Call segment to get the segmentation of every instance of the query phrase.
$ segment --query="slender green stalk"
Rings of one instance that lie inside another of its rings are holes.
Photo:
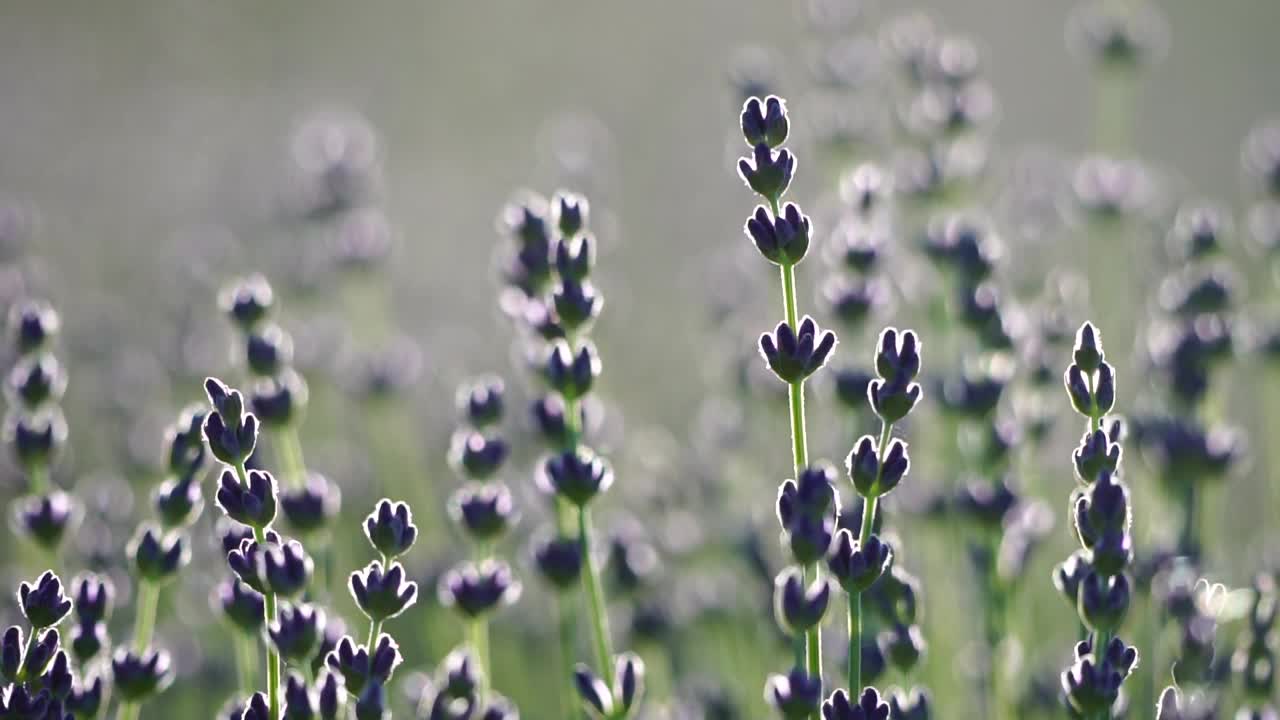
[[[804,401],[804,381],[789,383],[788,389],[793,463],[796,478],[807,467],[808,461]],[[780,269],[785,321],[794,329],[798,329],[798,308],[794,264],[783,264]],[[820,679],[822,674],[821,630],[820,623],[806,632],[806,669],[809,675]],[[806,584],[821,577],[821,571],[816,563],[803,569]],[[770,198],[771,210],[776,218],[779,213],[778,199]]]
[[[564,717],[569,718],[576,717],[576,690],[573,683],[574,671],[574,647],[575,643],[574,618],[572,611],[572,598],[569,593],[557,593],[556,603],[557,623],[562,679],[566,684],[561,690],[561,710]]]
[[[269,709],[272,717],[279,717],[280,707],[280,689],[281,667],[280,657],[271,643],[267,641],[267,679],[268,685],[267,692]],[[277,601],[275,593],[269,591],[264,593],[265,605],[265,620],[268,625],[276,620],[277,612]],[[245,464],[241,462],[234,466],[237,476],[242,486],[248,487],[247,471]],[[254,528],[254,537],[256,542],[265,547],[266,543],[265,530],[258,528]]]
[[[476,655],[479,668],[478,677],[480,681],[476,692],[482,703],[488,694],[488,684],[490,680],[491,665],[490,661],[488,623],[482,619],[476,619],[468,623],[468,630],[469,642]]]
[[[35,495],[40,495],[47,491],[49,483],[49,471],[47,463],[37,462],[31,465],[28,471],[30,492]]]
[[[861,593],[851,593],[848,598],[849,620],[848,624],[849,640],[848,658],[849,662],[849,691],[856,697],[862,689],[862,673],[861,652],[863,629],[861,606]],[[865,497],[859,536],[859,548],[865,547],[872,533],[879,497]],[[882,422],[882,429],[877,450],[879,457],[879,468],[877,472],[877,485],[887,454],[887,447],[891,438],[893,424]]]
[[[154,629],[160,592],[160,586],[144,580],[139,583],[137,611],[133,643],[135,650],[141,653],[150,645]]]
[[[583,577],[584,593],[588,601],[596,653],[600,673],[609,687],[613,686],[612,652],[610,646],[608,620],[603,591],[598,572],[591,558],[589,537],[590,531],[589,509],[584,506],[579,509],[578,520],[579,539],[584,567]]]
[[[239,682],[239,688],[241,693],[248,695],[253,692],[254,680],[257,671],[252,644],[249,638],[242,633],[237,631],[234,638],[235,653]]]
[[[32,628],[28,636],[26,644],[22,657],[25,658],[29,656],[31,651],[35,644],[37,634],[38,634],[36,629]],[[24,667],[20,668],[18,675],[19,682],[26,680],[26,668],[24,663]]]
[[[140,709],[140,704],[129,702],[125,702],[120,705],[116,716],[117,720],[137,720]]]
[[[306,475],[305,462],[301,443],[295,426],[291,424],[282,428],[275,434],[278,443],[280,455],[280,461],[283,468],[286,482],[292,487],[300,487],[304,484]]]
[[[848,680],[850,692],[855,696],[860,692],[862,680],[862,667],[861,640],[863,633],[862,603],[861,593],[849,594],[848,601],[848,632],[849,636],[848,655],[849,676]]]

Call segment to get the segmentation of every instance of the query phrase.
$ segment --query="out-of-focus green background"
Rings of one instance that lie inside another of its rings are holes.
[[[733,172],[738,101],[727,80],[732,57],[746,44],[769,48],[780,60],[778,91],[800,95],[808,85],[805,61],[816,40],[795,2],[702,1],[430,0],[415,2],[206,2],[10,2],[0,7],[0,193],[30,209],[34,222],[25,283],[60,307],[69,330],[71,385],[67,398],[75,454],[60,472],[80,488],[147,482],[127,450],[158,445],[157,429],[199,390],[170,381],[227,370],[227,331],[213,302],[218,282],[261,268],[278,278],[290,327],[300,336],[316,317],[351,321],[350,306],[390,293],[393,325],[416,340],[424,353],[425,374],[398,410],[364,422],[335,418],[341,395],[323,390],[302,434],[312,464],[343,482],[348,504],[340,570],[364,562],[354,522],[382,492],[418,501],[455,482],[442,465],[456,382],[480,372],[512,373],[508,321],[496,310],[495,215],[515,188],[570,184],[592,193],[602,243],[600,281],[608,302],[596,334],[606,362],[602,391],[626,418],[618,455],[697,454],[695,425],[708,397],[727,390],[714,368],[688,369],[710,329],[708,267],[736,262],[741,223],[753,201]],[[1161,3],[1172,34],[1167,58],[1144,72],[1135,102],[1135,148],[1183,194],[1243,206],[1239,143],[1250,128],[1280,109],[1279,4],[1268,0],[1179,0]],[[971,1],[918,6],[979,41],[1001,107],[995,149],[1006,160],[1029,148],[1066,159],[1089,148],[1094,119],[1088,68],[1069,53],[1064,37],[1071,3]],[[291,177],[290,136],[317,112],[361,115],[376,132],[385,176],[378,197],[398,236],[395,258],[370,292],[306,281],[306,245],[326,238],[286,218]],[[183,603],[168,603],[158,637],[179,652],[183,677],[144,717],[194,717],[226,698],[232,676],[204,670],[201,650],[223,653],[206,630],[189,635],[183,623],[203,624],[204,593],[222,569],[214,554],[202,554]],[[1236,501],[1223,492],[1211,506],[1237,519],[1218,531],[1255,544],[1275,522],[1275,509],[1239,498],[1264,498],[1251,474]],[[539,719],[550,708],[537,684],[546,669],[520,670],[538,659],[499,649],[499,671],[524,679],[507,690]],[[774,484],[790,465],[780,440],[773,464],[743,483],[735,506],[757,506],[767,540]],[[1254,544],[1238,556],[1225,544],[1213,550],[1223,581],[1244,582],[1263,551]],[[796,199],[810,205],[826,189],[821,160],[801,152]],[[764,669],[780,669],[784,653],[744,663],[734,689],[757,699]],[[367,447],[391,437],[382,460],[354,459],[326,437],[353,431]],[[438,654],[409,658],[406,669],[428,669],[454,638],[406,643]],[[1033,250],[1014,244],[1010,265],[1024,278],[1043,271]],[[544,599],[506,621],[537,638]],[[105,405],[122,405],[143,422],[89,424]],[[761,316],[757,327],[715,342],[747,345],[778,318]],[[675,460],[654,463],[658,483],[684,482]],[[1061,477],[1060,508],[1070,488],[1064,453],[1044,475]],[[927,592],[946,597],[957,579],[923,576]],[[511,485],[527,485],[529,449],[507,474]],[[1093,282],[1126,283],[1129,269],[1119,262]],[[1046,563],[1066,554],[1062,528],[1044,552]],[[396,634],[419,633],[419,615],[393,622]],[[1276,429],[1248,417],[1257,447]],[[950,659],[931,659],[931,677],[949,677]],[[883,2],[867,15],[877,23],[900,9]],[[581,173],[566,169],[565,154],[589,159]],[[425,522],[445,523],[439,508],[418,511]],[[1110,312],[1136,319],[1145,308],[1107,308]],[[1134,343],[1120,336],[1109,346],[1124,354]],[[764,631],[746,654],[771,647]],[[368,321],[370,337],[386,338],[380,322]],[[1064,232],[1051,242],[1079,243],[1078,233]],[[1135,378],[1123,401],[1141,402]],[[1051,640],[1066,647],[1072,622]],[[815,403],[811,423],[834,409]],[[814,451],[836,456],[843,446],[833,443]],[[122,638],[131,608],[120,610]],[[165,706],[197,715],[165,715]],[[851,341],[841,351],[865,352]]]

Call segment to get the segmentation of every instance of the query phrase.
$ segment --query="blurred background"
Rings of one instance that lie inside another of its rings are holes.
[[[333,609],[353,619],[341,579],[369,559],[357,523],[384,494],[412,503],[425,540],[405,561],[424,588],[422,604],[390,625],[407,655],[394,696],[407,709],[416,671],[429,672],[461,635],[428,587],[459,555],[443,501],[459,482],[446,463],[457,384],[486,372],[504,375],[515,398],[506,428],[516,451],[503,473],[525,515],[504,551],[526,582],[525,596],[494,627],[495,685],[534,719],[558,716],[552,664],[537,661],[555,639],[546,592],[531,575],[526,540],[546,517],[530,479],[538,450],[522,411],[534,391],[512,321],[499,305],[504,238],[496,219],[517,190],[571,188],[590,197],[605,310],[593,333],[604,359],[597,444],[616,464],[619,483],[601,503],[598,525],[624,558],[610,585],[618,645],[637,648],[651,664],[650,717],[761,717],[764,674],[785,669],[789,651],[769,618],[770,577],[782,563],[773,511],[777,484],[790,473],[783,397],[754,354],[755,337],[781,319],[775,278],[740,233],[754,200],[735,173],[741,100],[755,89],[789,98],[799,167],[790,197],[813,214],[818,237],[841,220],[840,175],[867,160],[904,175],[883,272],[893,297],[842,338],[836,364],[867,364],[880,326],[916,324],[926,341],[925,364],[945,376],[984,350],[937,315],[941,283],[917,242],[935,212],[979,209],[1001,244],[1000,279],[1014,327],[1034,326],[1048,296],[1069,329],[1093,317],[1120,369],[1120,413],[1167,411],[1156,376],[1160,280],[1176,263],[1165,237],[1185,202],[1211,200],[1235,218],[1223,246],[1238,275],[1239,348],[1247,348],[1275,316],[1276,277],[1252,248],[1248,211],[1265,193],[1241,166],[1244,138],[1279,112],[1280,4],[1255,0],[1164,0],[1139,30],[1136,67],[1101,71],[1088,37],[1068,30],[1081,11],[1068,3],[822,3],[489,1],[257,3],[253,2],[8,2],[0,15],[0,296],[47,298],[62,314],[70,442],[53,478],[85,501],[86,520],[61,557],[65,575],[89,566],[112,570],[122,595],[112,635],[126,638],[131,615],[123,547],[161,474],[163,431],[211,373],[241,382],[235,334],[216,303],[219,287],[254,271],[272,280],[312,401],[300,433],[308,464],[342,487],[343,511],[333,530]],[[887,681],[930,686],[945,718],[982,717],[970,693],[981,612],[964,552],[930,516],[931,498],[960,483],[942,449],[1016,414],[1011,392],[999,409],[959,431],[931,414],[907,431],[917,465],[887,519],[907,542],[901,558],[922,581],[929,652],[915,671]],[[1277,454],[1268,442],[1280,413],[1280,382],[1255,355],[1241,351],[1215,379],[1209,419],[1243,427],[1238,462],[1203,498],[1204,577],[1236,588],[1277,558]],[[1075,636],[1074,614],[1056,596],[1049,570],[1076,546],[1064,519],[1072,481],[1068,456],[1079,430],[1061,391],[1046,392],[1057,426],[1010,465],[1029,497],[1047,500],[1055,523],[1026,569],[1008,632],[1022,641],[995,649],[1014,669],[1008,707],[1054,684]],[[934,148],[894,52],[913,21],[960,38],[991,95],[976,99],[975,148],[953,149],[963,191],[911,205],[912,149]],[[223,573],[209,506],[196,529],[194,566],[165,593],[157,639],[174,652],[180,678],[142,717],[202,717],[234,693],[233,656],[207,598]],[[1094,149],[1142,161],[1143,206],[1117,226],[1094,227],[1079,162]],[[813,454],[839,463],[870,420],[843,407],[831,380],[810,384]],[[1175,537],[1173,503],[1158,489],[1159,462],[1142,463],[1134,451],[1135,545],[1150,548]],[[827,267],[816,257],[801,268],[801,308],[840,328],[819,297]],[[1142,693],[1168,683],[1169,655],[1154,651]],[[340,198],[316,178],[335,165],[355,178]],[[5,552],[9,578],[26,577],[38,562]],[[1017,717],[1060,717],[1028,701]],[[20,495],[23,479],[11,468],[4,493]],[[1055,380],[1070,358],[1051,356]]]

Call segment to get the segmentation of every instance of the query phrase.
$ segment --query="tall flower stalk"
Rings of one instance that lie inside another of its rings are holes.
[[[1138,651],[1122,641],[1118,634],[1130,604],[1131,582],[1126,570],[1133,560],[1130,491],[1120,476],[1119,423],[1106,417],[1115,404],[1116,382],[1113,368],[1105,359],[1099,334],[1092,324],[1086,322],[1077,333],[1072,362],[1063,379],[1074,410],[1087,419],[1087,429],[1073,456],[1077,486],[1071,497],[1071,516],[1081,548],[1055,570],[1054,582],[1074,608],[1088,635],[1075,646],[1075,663],[1061,674],[1061,685],[1071,708],[1084,720],[1110,720],[1124,679],[1137,667]]]
[[[169,476],[154,492],[153,499],[158,521],[141,524],[127,549],[137,581],[134,632],[131,648],[118,648],[112,660],[121,701],[118,719],[136,718],[142,702],[164,688],[172,680],[166,651],[151,649],[162,587],[176,578],[178,572],[190,562],[191,542],[188,529],[199,517],[205,505],[201,485],[207,463],[202,427],[205,416],[198,407],[186,409],[167,433],[167,471]],[[134,674],[144,680],[134,690],[119,680]]]
[[[48,553],[56,553],[69,530],[73,528],[82,514],[81,506],[73,496],[54,485],[51,476],[52,465],[67,442],[68,430],[66,421],[58,404],[67,386],[67,374],[53,352],[53,345],[61,325],[57,312],[45,303],[32,300],[13,305],[9,320],[11,340],[18,357],[5,382],[5,393],[9,408],[4,420],[5,441],[27,480],[27,494],[14,501],[14,528],[18,534]]]
[[[480,572],[480,568],[503,568],[495,554],[495,544],[502,539],[518,519],[511,491],[505,484],[495,478],[500,472],[508,453],[508,444],[498,431],[503,415],[504,386],[500,378],[480,378],[459,388],[458,406],[465,425],[454,435],[449,461],[467,483],[453,494],[449,507],[451,516],[473,544],[473,560],[463,566],[462,572]],[[478,662],[478,701],[483,706],[509,706],[502,697],[491,697],[488,684],[492,681],[492,660],[490,652],[488,611],[474,614],[465,611],[465,603],[456,606],[463,610],[470,646]],[[518,592],[518,584],[507,590],[512,602]]]
[[[793,202],[781,207],[779,203],[791,184],[796,159],[783,145],[789,135],[789,120],[784,101],[772,95],[763,101],[753,97],[744,104],[741,121],[744,140],[752,149],[751,156],[739,160],[738,171],[745,183],[768,203],[768,207],[758,206],[746,223],[745,232],[763,256],[778,267],[784,319],[773,332],[761,336],[760,349],[772,371],[787,384],[792,466],[796,483],[800,483],[809,467],[804,396],[805,379],[825,364],[836,343],[834,332],[821,332],[812,317],[799,318],[795,268],[807,254],[810,242],[810,221]],[[822,658],[820,622],[814,621],[804,631],[803,669],[821,692]],[[821,579],[820,560],[828,548],[824,545],[814,557],[796,558],[802,561],[800,577],[804,584],[819,588]],[[807,519],[822,525],[831,501],[808,509],[815,511]]]
[[[866,434],[856,442],[846,461],[846,467],[855,490],[862,498],[862,514],[857,540],[849,529],[839,530],[828,565],[848,595],[849,664],[848,687],[852,693],[860,693],[863,687],[861,648],[863,639],[862,595],[872,587],[892,562],[892,551],[873,531],[879,500],[893,490],[907,474],[910,464],[906,442],[893,438],[893,427],[908,415],[921,396],[921,387],[914,381],[921,369],[920,344],[913,330],[900,333],[895,328],[887,328],[881,334],[873,364],[879,377],[868,386],[868,402],[882,423],[879,439]]]

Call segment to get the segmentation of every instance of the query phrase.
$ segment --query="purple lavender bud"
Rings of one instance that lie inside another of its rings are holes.
[[[397,616],[416,602],[418,593],[418,583],[406,580],[404,567],[399,562],[393,562],[385,570],[381,561],[373,561],[361,571],[352,572],[349,581],[350,591],[357,604],[365,615],[375,622],[380,622]]]
[[[563,237],[570,238],[575,236],[585,228],[588,222],[589,210],[589,204],[586,198],[579,194],[563,190],[559,190],[553,196],[550,203],[553,222]]]
[[[566,421],[565,412],[566,408],[563,397],[556,393],[550,393],[536,400],[531,404],[530,413],[536,429],[546,444],[554,448],[563,448],[571,442],[571,435]],[[579,422],[583,421],[580,416]]]
[[[318,716],[317,700],[314,693],[308,688],[305,678],[296,672],[289,672],[283,695],[283,713],[282,720],[315,720]]]
[[[494,376],[483,377],[463,385],[459,388],[456,402],[465,420],[477,428],[484,428],[501,421],[504,411],[505,386],[501,378]]]
[[[265,599],[261,593],[236,578],[228,578],[216,586],[214,592],[216,606],[233,626],[247,634],[257,634],[264,622]]]
[[[472,483],[463,487],[454,493],[449,504],[449,511],[452,518],[462,526],[473,539],[483,542],[494,540],[502,535],[515,523],[519,516],[515,509],[511,491],[502,483],[476,484]]]
[[[191,477],[166,480],[153,492],[152,500],[163,526],[168,529],[176,529],[189,526],[197,519],[204,506],[204,501],[200,484]]]
[[[782,266],[789,266],[800,262],[806,255],[810,244],[811,222],[794,203],[787,203],[781,210],[780,214],[775,217],[764,206],[758,206],[752,216],[745,222],[745,232],[761,254],[772,263]]]
[[[914,668],[927,649],[927,645],[919,626],[915,625],[895,624],[879,634],[878,641],[881,651],[889,662],[901,672],[908,673]]]
[[[776,151],[770,149],[767,143],[759,143],[754,146],[751,157],[740,159],[738,165],[739,175],[752,190],[763,197],[772,201],[778,201],[788,188],[795,171],[796,161],[790,151],[784,148]]]
[[[575,667],[574,674],[574,683],[581,701],[595,716],[604,718],[609,717],[614,717],[613,697],[606,683],[597,677],[586,665],[580,664]]]
[[[509,446],[504,439],[496,435],[486,435],[476,430],[464,429],[454,434],[449,453],[449,461],[460,473],[473,480],[482,480],[493,476],[501,467],[509,453]]]
[[[47,354],[31,355],[19,360],[10,371],[5,386],[10,398],[30,410],[36,409],[47,403],[55,403],[60,400],[66,388],[67,380],[66,374],[55,356]]]
[[[767,680],[764,691],[765,701],[787,720],[805,720],[818,712],[821,701],[822,683],[820,678],[811,677],[801,668],[794,668],[786,675],[771,675]]]
[[[244,414],[244,398],[237,390],[232,390],[216,378],[209,377],[205,383],[205,390],[214,409],[204,417],[203,431],[211,452],[219,460],[232,466],[244,463],[253,452],[257,441],[258,421],[252,414]]]
[[[562,280],[584,281],[590,273],[595,264],[596,252],[596,239],[590,234],[584,234],[578,237],[568,236],[556,242],[554,251],[556,272]]]
[[[69,639],[72,652],[79,663],[83,666],[93,659],[105,648],[109,647],[110,643],[106,622],[89,622],[79,621],[70,631]]]
[[[293,361],[293,339],[279,325],[268,323],[249,332],[245,341],[246,363],[251,374],[261,377],[270,377],[276,375],[291,365]]]
[[[342,715],[346,700],[345,682],[341,674],[325,670],[317,682],[318,694],[318,719],[323,720],[338,720]]]
[[[65,701],[71,692],[74,680],[67,655],[64,651],[58,650],[54,656],[52,661],[39,679],[39,685],[50,693],[55,700]]]
[[[1115,631],[1123,620],[1128,610],[1131,594],[1130,585],[1126,574],[1104,577],[1095,572],[1086,576],[1080,586],[1078,602],[1078,610],[1081,618],[1089,628],[1097,632],[1111,633]]]
[[[385,690],[382,683],[375,680],[367,683],[356,699],[355,708],[355,714],[356,720],[386,720],[391,717],[387,705]]]
[[[540,576],[550,585],[558,591],[565,592],[576,587],[583,565],[580,541],[576,538],[562,538],[548,536],[534,541],[533,555]]]
[[[599,315],[605,302],[594,285],[588,280],[579,280],[569,277],[564,277],[556,284],[552,292],[552,302],[556,312],[556,317],[560,326],[570,332],[579,331],[590,325]]]
[[[275,546],[281,540],[271,532],[266,539],[266,545],[260,544],[252,538],[246,538],[241,541],[240,547],[229,552],[227,556],[228,565],[241,581],[257,592],[264,594],[268,591],[266,583],[260,572],[261,558],[267,548]]]
[[[614,675],[615,683],[613,695],[618,706],[624,717],[628,716],[634,708],[638,707],[639,701],[644,692],[645,670],[645,664],[639,656],[631,652],[625,652],[614,657],[615,669]]]
[[[22,612],[34,629],[48,628],[57,625],[72,610],[72,601],[64,595],[62,583],[56,574],[47,570],[32,585],[24,581],[20,585],[18,595]]]
[[[1095,411],[1099,417],[1110,412],[1114,405],[1116,393],[1116,382],[1113,367],[1104,361],[1100,363],[1094,395]]]
[[[1080,444],[1073,452],[1073,459],[1078,479],[1085,483],[1093,483],[1102,472],[1115,473],[1118,469],[1122,455],[1122,449],[1117,441],[1112,441],[1104,430],[1100,429],[1098,431],[1084,434]]]
[[[256,692],[250,697],[241,710],[239,720],[273,720],[267,698],[265,694],[261,692]]]
[[[64,414],[55,406],[49,406],[28,414],[12,408],[7,414],[4,423],[4,440],[9,445],[18,464],[27,469],[48,466],[66,444],[68,429]]]
[[[472,619],[482,616],[501,606],[511,604],[518,600],[522,590],[520,582],[515,579],[509,567],[501,560],[487,559],[478,564],[470,562],[463,563],[448,572],[441,578],[438,593],[441,604],[456,609],[467,618]]]
[[[865,545],[861,545],[849,529],[841,529],[836,535],[833,547],[827,558],[828,568],[846,592],[852,595],[865,592],[871,588],[882,575],[889,571],[893,556],[891,548],[873,533],[869,536]]]
[[[744,139],[749,146],[754,147],[763,143],[770,148],[777,148],[786,141],[789,131],[789,123],[785,100],[771,94],[762,101],[757,97],[750,97],[744,104],[741,116],[741,127]]]
[[[1064,384],[1074,409],[1078,413],[1087,417],[1095,416],[1094,397],[1089,387],[1082,370],[1078,364],[1071,364],[1064,376]]]
[[[275,620],[268,625],[267,630],[269,638],[281,657],[290,662],[308,661],[322,638],[327,615],[322,609],[306,604],[291,605],[283,602]]]
[[[279,507],[290,527],[298,533],[306,534],[325,528],[339,513],[341,506],[341,491],[339,486],[318,473],[308,471],[303,486],[281,490],[279,497]]]
[[[1103,360],[1103,353],[1100,334],[1093,324],[1089,322],[1084,322],[1076,333],[1073,350],[1073,362],[1084,374],[1092,374],[1098,370]]]
[[[60,490],[55,489],[44,495],[22,497],[14,502],[14,515],[15,529],[45,549],[56,549],[67,535],[67,531],[76,526],[82,514],[82,508],[74,497]]]
[[[261,380],[254,384],[251,393],[251,405],[256,416],[266,426],[272,428],[287,427],[298,419],[307,405],[309,398],[309,388],[303,377],[292,368],[286,368],[277,375]]]
[[[830,599],[830,583],[823,578],[806,587],[802,571],[795,566],[786,569],[775,578],[774,605],[775,619],[784,632],[792,636],[801,635],[819,623],[825,615]]]
[[[260,325],[271,313],[275,301],[272,289],[265,277],[259,274],[254,274],[249,277],[231,284],[220,293],[219,304],[237,326],[244,332],[251,331]]]
[[[174,678],[169,654],[165,650],[147,649],[139,653],[123,647],[117,649],[112,657],[111,666],[114,687],[124,701],[138,703],[167,688]]]
[[[576,400],[589,393],[602,368],[599,356],[593,343],[586,341],[581,342],[575,351],[566,340],[556,339],[549,347],[545,361],[543,373],[550,387],[558,392],[568,400]]]
[[[580,507],[586,506],[599,494],[607,491],[612,485],[614,478],[610,464],[584,445],[573,449],[547,456],[540,465],[536,480],[540,489],[549,494],[553,493]]]
[[[365,535],[375,550],[389,558],[397,558],[409,551],[417,537],[417,529],[413,522],[411,510],[406,503],[385,499],[380,500],[364,523]]]
[[[929,694],[921,688],[912,688],[909,692],[901,689],[896,690],[889,699],[891,711],[890,716],[896,720],[929,720],[931,703]]]
[[[71,584],[75,613],[80,623],[92,623],[107,620],[112,612],[115,592],[114,586],[109,577],[101,576],[91,572],[81,572],[75,576]]]
[[[402,660],[397,643],[387,634],[383,633],[378,637],[372,655],[365,646],[359,645],[349,636],[343,637],[336,647],[326,658],[326,665],[333,671],[341,675],[348,691],[357,698],[369,682],[387,683]]]
[[[291,540],[281,545],[269,545],[258,557],[258,573],[268,588],[277,595],[286,598],[297,597],[305,590],[314,569],[314,563],[301,544],[295,540]]]
[[[822,705],[822,714],[823,720],[887,720],[890,716],[890,706],[882,700],[877,690],[871,687],[867,687],[858,700],[856,705],[851,701],[843,689],[836,690]]]
[[[54,701],[49,693],[43,690],[37,691],[22,684],[16,684],[0,704],[0,709],[11,717],[24,718],[38,718],[42,720],[54,713],[53,717],[62,718],[60,705]]]
[[[43,301],[27,300],[13,305],[10,310],[8,319],[9,331],[14,345],[20,354],[30,354],[43,349],[60,330],[60,317],[52,307]]]
[[[103,678],[99,675],[94,674],[91,681],[83,676],[78,683],[73,684],[72,690],[66,699],[65,704],[66,710],[76,718],[93,718],[98,717],[104,703],[105,695]]]
[[[127,555],[132,559],[134,570],[142,580],[154,583],[162,583],[171,580],[179,570],[187,565],[191,558],[191,552],[185,534],[180,531],[166,532],[154,526],[143,524],[126,548]]]
[[[812,317],[806,316],[800,322],[798,329],[794,329],[785,322],[779,323],[774,332],[761,335],[759,342],[760,352],[766,363],[778,378],[787,383],[801,382],[825,365],[837,342],[835,334],[830,331],[821,331]]]
[[[13,683],[18,681],[18,677],[24,660],[25,647],[22,628],[15,626],[11,626],[6,630],[0,643],[0,673],[7,682]]]

